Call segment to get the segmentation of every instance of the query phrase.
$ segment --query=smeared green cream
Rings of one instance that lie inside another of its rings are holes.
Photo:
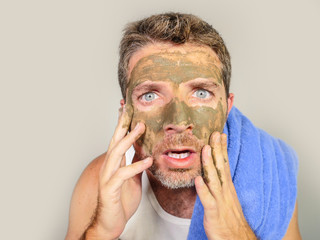
[[[216,84],[222,87],[224,93],[220,67],[216,58],[204,51],[198,50],[184,53],[179,51],[171,52],[161,52],[152,54],[142,58],[138,61],[132,70],[128,84],[127,95],[127,105],[133,105],[133,114],[131,126],[135,126],[137,122],[141,121],[145,123],[146,127],[145,133],[141,136],[137,143],[143,150],[146,155],[152,155],[154,144],[160,141],[164,138],[164,129],[168,124],[179,125],[192,125],[192,133],[205,144],[208,144],[210,135],[214,131],[222,132],[225,121],[226,112],[222,98],[217,99],[216,107],[212,107],[204,104],[195,106],[188,105],[186,102],[178,98],[179,85],[193,79],[200,78],[210,79]],[[132,94],[136,86],[147,80],[156,82],[158,81],[169,82],[173,84],[174,98],[163,106],[154,108],[148,111],[139,110],[139,108],[133,104]]]
[[[186,53],[176,52],[167,52],[150,55],[140,59],[136,64],[131,73],[128,86],[128,92],[127,96],[131,96],[133,89],[142,82],[147,80],[154,81],[169,81],[177,84],[198,78],[214,78],[216,83],[222,84],[221,70],[217,65],[217,60],[207,53],[202,51],[194,51]]]
[[[125,109],[125,113],[126,115],[124,116],[125,120],[122,126],[122,128],[130,129],[131,128],[131,124],[133,115],[133,106],[130,104],[126,104]]]

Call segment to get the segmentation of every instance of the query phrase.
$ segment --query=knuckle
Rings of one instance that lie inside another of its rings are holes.
[[[112,149],[111,150],[109,156],[109,158],[116,158],[121,157],[121,151],[119,147],[119,145],[118,145]]]
[[[213,201],[208,201],[208,203],[206,205],[206,209],[211,211],[215,211],[217,206],[215,202]]]

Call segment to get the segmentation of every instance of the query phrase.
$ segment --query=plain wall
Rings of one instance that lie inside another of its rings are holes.
[[[117,81],[118,46],[122,30],[127,22],[165,11],[177,11],[196,14],[214,26],[223,36],[231,54],[233,67],[231,91],[235,93],[235,105],[257,125],[273,135],[282,139],[292,146],[299,155],[300,163],[298,181],[299,223],[304,239],[318,239],[320,216],[320,195],[319,106],[320,2],[315,0],[229,1],[204,0],[190,1],[159,0],[109,1],[58,0],[54,1],[35,0],[23,1],[0,1],[0,156],[1,162],[0,173],[1,195],[0,213],[1,239],[29,239],[50,240],[63,239],[67,230],[69,203],[74,186],[83,169],[91,160],[105,151],[114,129],[121,96]]]

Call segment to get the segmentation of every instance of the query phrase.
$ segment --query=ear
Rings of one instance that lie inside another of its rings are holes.
[[[229,93],[229,96],[227,102],[228,100],[228,116],[232,108],[234,100],[234,94],[233,93]]]
[[[125,103],[124,99],[121,99],[120,102],[121,108],[123,108],[125,104]]]

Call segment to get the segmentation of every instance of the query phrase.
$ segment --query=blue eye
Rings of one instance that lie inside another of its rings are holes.
[[[142,96],[142,98],[143,100],[149,102],[154,100],[159,97],[155,94],[156,93],[150,92],[147,93]]]
[[[207,98],[209,96],[209,92],[203,89],[200,89],[194,92],[196,93],[192,94],[196,96],[195,97],[203,99]]]

